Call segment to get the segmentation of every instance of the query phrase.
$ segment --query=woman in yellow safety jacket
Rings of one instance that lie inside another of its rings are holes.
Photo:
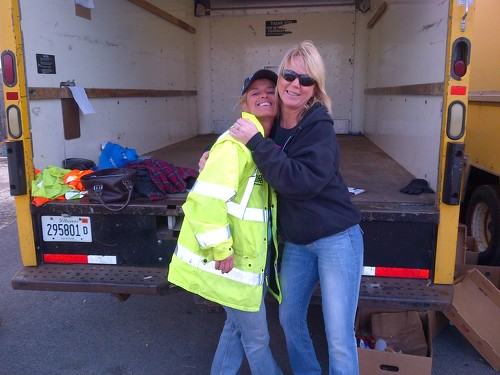
[[[264,300],[267,289],[280,301],[280,295],[276,269],[277,250],[276,225],[276,194],[263,179],[254,162],[249,148],[226,133],[221,135],[210,151],[210,157],[183,205],[184,221],[170,266],[168,278],[170,282],[198,295],[222,305],[227,313],[227,317],[212,364],[211,374],[237,374],[245,354],[253,374],[282,374],[269,349],[269,337]],[[242,116],[250,119],[264,136],[269,136],[278,109],[275,97],[276,73],[262,68],[246,79],[241,92],[240,104],[244,112]],[[268,273],[271,267],[273,276],[271,281]]]

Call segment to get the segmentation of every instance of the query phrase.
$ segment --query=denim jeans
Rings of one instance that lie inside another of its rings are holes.
[[[282,371],[278,366],[271,352],[269,345],[270,338],[268,328],[265,303],[264,298],[267,292],[267,287],[264,285],[262,298],[259,312],[248,312],[239,310],[224,306],[227,316],[212,363],[211,371],[211,375],[229,375],[238,374],[245,355],[246,355],[252,375],[281,375]],[[269,269],[269,256],[265,273],[268,275]]]
[[[318,240],[304,246],[285,241],[280,276],[280,282],[283,298],[279,309],[280,321],[285,333],[289,358],[294,374],[321,374],[322,370],[316,356],[307,325],[307,313],[313,290],[319,280],[322,293],[322,305],[329,356],[329,375],[355,375],[359,374],[354,324],[359,292],[363,261],[363,241],[362,230],[358,224],[344,231]]]

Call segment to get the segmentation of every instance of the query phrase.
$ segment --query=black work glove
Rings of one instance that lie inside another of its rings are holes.
[[[408,185],[401,189],[400,188],[400,192],[413,195],[418,195],[424,192],[434,193],[434,192],[429,186],[428,182],[424,179],[413,179]]]

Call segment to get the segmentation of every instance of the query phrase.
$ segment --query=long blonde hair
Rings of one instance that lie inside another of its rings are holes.
[[[285,68],[291,61],[292,59],[297,57],[302,59],[304,62],[308,73],[316,82],[314,93],[311,101],[309,101],[301,115],[303,115],[314,103],[318,102],[322,104],[327,108],[328,112],[331,112],[332,102],[326,91],[326,77],[324,61],[313,43],[308,40],[306,40],[299,43],[288,51],[283,58],[280,64],[278,72],[278,76],[282,79]],[[279,104],[281,108],[281,100],[278,95]]]

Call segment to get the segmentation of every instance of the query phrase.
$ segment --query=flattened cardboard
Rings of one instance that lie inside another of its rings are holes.
[[[453,302],[450,310],[444,313],[448,318],[495,370],[500,370],[500,291],[480,272],[474,268],[455,281]]]
[[[455,280],[466,274],[470,269],[476,269],[480,272],[491,282],[500,290],[500,267],[496,266],[487,266],[471,264],[464,264],[462,265],[456,265],[455,270],[454,278]]]

